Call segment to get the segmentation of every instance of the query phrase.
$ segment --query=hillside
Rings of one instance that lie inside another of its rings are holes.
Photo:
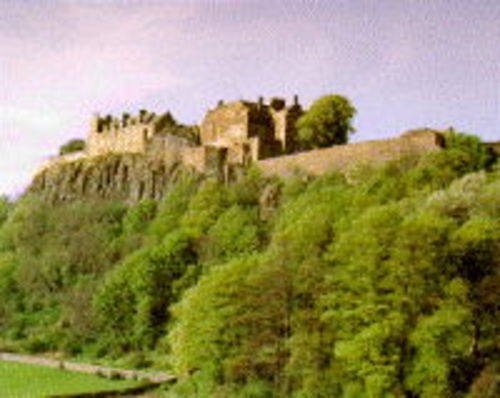
[[[146,179],[151,167],[132,155],[103,157],[97,164],[81,163],[77,177],[74,166],[53,177],[51,185],[36,179],[30,192],[16,203],[0,202],[0,349],[32,353],[59,352],[72,357],[107,361],[134,367],[155,367],[179,374],[181,380],[163,395],[167,397],[470,397],[493,397],[498,386],[498,322],[500,238],[500,171],[494,158],[475,137],[449,132],[443,150],[408,156],[380,165],[358,167],[346,177],[334,171],[313,177],[298,172],[287,177],[265,176],[255,167],[229,184],[160,163],[171,174],[160,184]],[[140,190],[138,181],[145,180],[144,193],[154,185],[158,192],[132,204],[125,200],[131,191]],[[83,186],[83,176],[88,174],[91,194],[82,201],[74,186]],[[125,164],[138,176],[121,186]],[[54,195],[63,195],[68,201],[53,203]],[[99,181],[121,188],[107,191]]]

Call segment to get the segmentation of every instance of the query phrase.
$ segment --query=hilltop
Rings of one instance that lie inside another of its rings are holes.
[[[175,181],[179,173],[186,172],[215,177],[222,181],[235,181],[250,166],[258,167],[265,175],[287,176],[299,170],[308,175],[318,175],[334,170],[347,173],[359,166],[373,166],[392,160],[442,149],[444,145],[443,132],[427,129],[409,131],[396,138],[332,146],[324,148],[313,149],[301,147],[296,125],[301,116],[305,113],[296,96],[289,107],[284,99],[274,97],[267,105],[261,97],[257,102],[239,101],[225,103],[221,100],[214,109],[208,111],[199,126],[187,126],[179,124],[169,112],[159,115],[142,109],[136,117],[125,112],[120,118],[95,116],[91,121],[87,138],[77,150],[54,157],[42,165],[36,172],[30,190],[52,201],[64,201],[85,198],[117,199],[133,202],[148,198],[161,200],[171,183]]]

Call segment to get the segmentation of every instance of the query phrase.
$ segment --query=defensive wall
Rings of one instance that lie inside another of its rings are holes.
[[[439,132],[428,130],[406,132],[397,138],[373,141],[368,141],[319,149],[273,158],[258,161],[257,164],[266,176],[275,175],[288,176],[299,170],[309,175],[319,175],[332,170],[337,170],[341,172],[347,172],[352,168],[361,164],[375,165],[409,155],[418,154],[441,149],[444,145],[444,138]]]
[[[164,131],[165,127],[175,125],[175,121],[169,112],[159,115],[142,109],[137,116],[133,116],[127,113],[122,114],[121,118],[117,118],[110,115],[103,117],[96,115],[91,119],[90,130],[87,137],[85,152],[90,156],[94,156],[109,153],[145,153],[148,149],[149,144],[155,139],[166,135]]]
[[[444,135],[438,131],[427,129],[413,130],[391,139],[369,141],[298,152],[296,121],[303,112],[296,95],[291,105],[281,98],[273,98],[267,103],[260,97],[257,102],[245,101],[219,102],[216,107],[208,111],[199,126],[186,126],[177,123],[169,112],[159,115],[142,109],[136,117],[126,113],[119,117],[96,115],[91,122],[84,150],[48,159],[37,169],[32,185],[33,189],[44,192],[52,200],[68,200],[83,196],[118,198],[135,201],[145,198],[161,198],[168,188],[169,182],[178,170],[189,169],[227,181],[237,177],[247,165],[256,164],[266,176],[276,175],[285,177],[300,171],[308,175],[318,175],[334,170],[345,173],[360,165],[376,165],[406,156],[434,151],[444,147]],[[500,154],[500,142],[484,143],[493,153]]]

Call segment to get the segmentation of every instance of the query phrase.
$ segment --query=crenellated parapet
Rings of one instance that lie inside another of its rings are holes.
[[[301,152],[297,138],[296,122],[304,112],[296,95],[291,103],[282,98],[275,97],[266,102],[261,96],[254,102],[250,101],[218,102],[217,106],[207,112],[199,126],[185,126],[177,123],[169,112],[162,114],[141,110],[135,116],[124,112],[120,117],[96,115],[92,118],[84,151],[51,158],[38,169],[35,177],[40,189],[51,192],[49,196],[60,199],[81,195],[110,197],[116,194],[136,200],[146,197],[156,198],[161,197],[166,181],[167,170],[188,169],[229,181],[250,164],[256,164],[267,175],[286,175],[300,168],[307,174],[316,175],[332,170],[346,172],[360,164],[375,164],[413,154],[418,154],[441,149],[444,144],[441,132],[425,129],[410,131],[394,139],[357,143]],[[117,158],[127,158],[127,164],[118,162],[119,166],[105,167],[94,177],[91,164]],[[61,184],[67,187],[62,196],[56,191]],[[491,151],[499,150],[498,142],[489,146]],[[88,170],[82,174],[77,170],[88,166]],[[66,175],[61,183],[58,175]],[[135,161],[142,166],[138,169],[134,165]],[[71,170],[61,174],[57,170]],[[133,168],[141,171],[131,174]]]
[[[168,114],[171,116],[169,112],[164,115],[157,116],[154,112],[150,112],[143,109],[135,116],[133,116],[129,113],[122,113],[121,117],[115,117],[109,114],[103,117],[98,114],[94,115],[91,120],[91,132],[101,133],[107,131],[118,130],[140,124],[143,125],[151,125],[160,118]]]
[[[169,112],[158,115],[156,113],[145,110],[141,110],[137,115],[133,116],[128,113],[123,113],[120,118],[109,115],[102,117],[98,114],[91,119],[90,128],[87,140],[86,151],[89,156],[94,156],[109,153],[145,153],[150,143],[157,137],[163,137],[165,128],[171,125],[175,125],[175,121]]]

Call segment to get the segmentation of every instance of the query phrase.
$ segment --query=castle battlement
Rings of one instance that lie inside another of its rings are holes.
[[[98,114],[91,119],[90,130],[87,136],[86,149],[86,153],[90,156],[94,156],[109,153],[146,153],[148,144],[158,136],[164,136],[164,129],[169,125],[175,125],[175,121],[169,111],[159,115],[145,110],[141,110],[138,115],[132,116],[128,113],[123,113],[120,118],[109,115],[102,117]]]
[[[440,132],[424,129],[412,131],[394,139],[335,146],[328,148],[301,152],[297,139],[296,122],[304,112],[296,95],[290,104],[283,98],[273,97],[266,102],[261,96],[255,102],[240,100],[226,103],[221,101],[212,109],[208,110],[199,126],[185,126],[178,124],[169,112],[162,114],[141,110],[135,116],[124,112],[120,117],[95,115],[91,120],[84,151],[51,159],[39,169],[39,174],[57,165],[64,165],[81,159],[111,154],[142,154],[147,162],[163,162],[170,165],[179,164],[205,174],[213,174],[226,180],[241,167],[256,163],[266,174],[284,175],[297,168],[301,169],[310,174],[319,174],[329,169],[346,170],[356,163],[377,163],[413,153],[420,153],[438,149],[444,145]]]
[[[185,150],[180,156],[190,165],[194,165],[197,170],[205,170],[212,156],[204,154],[214,154],[225,163],[243,165],[263,159],[293,152],[297,149],[295,122],[304,113],[295,95],[293,101],[289,106],[284,98],[272,97],[267,104],[261,96],[256,102],[240,100],[227,103],[220,101],[215,108],[208,111],[199,126],[199,137],[195,137],[195,141],[200,141],[200,146],[194,148],[186,141]],[[119,117],[108,115],[103,116],[96,114],[91,120],[86,143],[85,156],[96,156],[112,153],[145,153],[154,151],[157,157],[162,150],[169,151],[166,147],[172,141],[165,138],[172,134],[172,128],[179,127],[170,113],[158,114],[142,109],[135,116],[125,112]],[[174,147],[179,148],[178,142]]]
[[[157,116],[154,112],[150,112],[144,109],[139,111],[138,115],[133,116],[129,113],[123,113],[120,119],[109,114],[103,117],[97,114],[91,119],[91,131],[99,133],[115,130],[119,130],[125,128],[138,125],[154,125],[164,116],[170,115],[169,111],[166,114]]]

